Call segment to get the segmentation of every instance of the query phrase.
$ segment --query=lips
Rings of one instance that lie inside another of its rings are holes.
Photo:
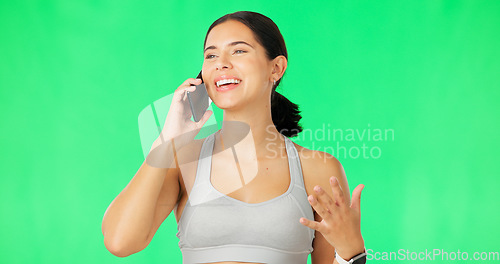
[[[214,79],[214,83],[217,91],[221,92],[231,90],[237,87],[242,81],[241,79],[235,76],[226,74],[217,77]],[[234,83],[224,84],[220,86],[217,86],[217,83],[224,80],[236,80],[240,83]]]
[[[240,84],[241,83],[235,84],[237,83],[232,83],[230,84],[225,85],[218,87],[216,85],[216,91],[221,92],[223,92],[231,90],[239,86]]]

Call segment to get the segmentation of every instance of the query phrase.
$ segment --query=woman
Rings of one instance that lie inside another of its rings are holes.
[[[111,204],[104,216],[102,228],[106,247],[113,254],[122,257],[138,252],[147,246],[161,224],[174,208],[179,230],[178,235],[184,263],[305,263],[310,252],[312,264],[341,263],[354,259],[358,263],[364,260],[364,243],[360,229],[360,197],[363,185],[356,187],[350,203],[348,185],[341,165],[332,155],[303,148],[287,139],[301,131],[297,106],[275,91],[286,69],[288,56],[282,35],[272,20],[260,14],[252,12],[237,12],[223,16],[210,26],[205,39],[202,77],[210,97],[217,106],[225,111],[222,129],[202,140],[194,140],[194,136],[213,112],[207,111],[198,123],[192,122],[185,104],[186,91],[193,92],[202,79],[187,79],[176,91],[160,137],[151,149],[164,156],[154,158],[176,165],[159,168],[145,161],[132,180]]]

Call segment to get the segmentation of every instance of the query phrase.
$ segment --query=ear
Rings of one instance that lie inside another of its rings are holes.
[[[281,55],[279,55],[271,61],[272,65],[272,70],[271,74],[272,80],[270,80],[272,83],[273,79],[277,81],[282,77],[287,67],[287,60],[285,56]]]

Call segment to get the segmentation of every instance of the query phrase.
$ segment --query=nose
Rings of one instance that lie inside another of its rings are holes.
[[[230,60],[227,55],[223,54],[221,54],[218,58],[215,65],[217,71],[218,70],[227,69],[232,67]]]

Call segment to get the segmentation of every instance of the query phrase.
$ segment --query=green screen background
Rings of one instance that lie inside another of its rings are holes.
[[[238,2],[154,1],[0,1],[0,84],[2,139],[0,202],[0,263],[181,263],[174,213],[166,219],[149,246],[145,250],[123,259],[114,256],[104,248],[101,223],[106,208],[131,179],[143,161],[137,121],[139,112],[149,104],[175,90],[185,79],[196,76],[202,64],[203,39],[210,24],[224,14],[240,10],[258,11],[272,18],[280,28],[287,44],[289,55],[288,69],[278,90],[301,107],[303,127],[314,131],[323,127],[362,132],[368,129],[392,129],[394,137],[378,141],[369,138],[311,140],[300,136],[293,140],[305,147],[325,151],[338,144],[349,149],[363,146],[379,150],[380,158],[336,155],[344,167],[351,190],[361,182],[366,186],[362,196],[362,230],[367,249],[381,252],[407,250],[416,252],[437,249],[454,252],[499,251],[500,224],[499,198],[498,121],[500,38],[500,1],[327,1],[323,2],[247,1]],[[370,263],[425,263],[429,261],[392,261]],[[221,110],[216,110],[216,118],[221,118]]]

